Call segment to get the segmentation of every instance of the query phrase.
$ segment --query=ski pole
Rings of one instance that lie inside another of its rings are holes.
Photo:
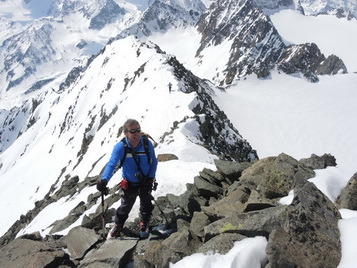
[[[106,231],[105,226],[105,210],[104,199],[104,195],[106,191],[102,191],[101,193],[101,197],[102,213],[102,235],[104,240],[106,240],[106,234],[105,236]]]
[[[170,227],[170,225],[164,213],[156,201],[152,195],[152,198],[155,204],[158,208],[160,212],[164,218],[166,222],[166,224],[168,227],[169,229]]]

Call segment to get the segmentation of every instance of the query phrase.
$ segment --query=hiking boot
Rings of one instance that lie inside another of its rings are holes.
[[[149,227],[148,222],[144,221],[141,221],[140,224],[139,232],[140,238],[147,238],[149,234]]]
[[[141,221],[140,224],[140,231],[147,231],[148,227],[148,226],[147,222],[143,221]]]
[[[120,236],[120,232],[121,232],[123,228],[115,224],[110,231],[108,235],[109,240],[111,238],[116,238]]]

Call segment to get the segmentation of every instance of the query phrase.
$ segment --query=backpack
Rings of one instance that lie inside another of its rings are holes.
[[[154,147],[156,144],[156,143],[152,137],[148,134],[143,132],[142,131],[141,136],[143,139],[145,153],[147,157],[148,162],[151,163],[151,160],[149,148],[149,138],[153,141]],[[129,147],[125,137],[124,136],[121,140],[124,144],[124,155],[120,162],[120,164],[118,165],[116,170],[119,170],[123,165],[126,158],[127,154],[129,151]]]

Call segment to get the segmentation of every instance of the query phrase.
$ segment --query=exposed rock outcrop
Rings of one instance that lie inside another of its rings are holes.
[[[349,181],[347,185],[341,193],[339,197],[338,198],[337,202],[340,206],[340,207],[349,209],[353,210],[357,210],[357,173],[355,173]]]
[[[211,46],[218,46],[227,40],[231,40],[230,54],[226,65],[227,67],[218,74],[210,79],[221,86],[232,84],[236,80],[251,74],[255,74],[259,78],[265,78],[269,76],[272,70],[277,69],[289,74],[302,74],[308,81],[315,82],[319,81],[318,75],[330,75],[340,73],[347,73],[347,68],[341,59],[334,55],[330,55],[326,58],[315,43],[311,43],[292,45],[287,46],[273,24],[268,14],[263,11],[265,9],[273,9],[279,7],[292,5],[294,3],[290,0],[276,1],[266,1],[256,0],[252,1],[242,0],[237,1],[225,0],[213,2],[209,9],[204,12],[197,23],[197,29],[202,35],[200,45],[195,56],[204,58],[202,51]]]
[[[265,158],[252,163],[237,163],[220,160],[215,161],[217,170],[203,169],[195,179],[193,184],[188,184],[186,192],[179,196],[169,195],[157,198],[156,203],[161,209],[156,206],[153,213],[150,237],[145,240],[139,240],[135,234],[139,219],[126,224],[126,238],[106,241],[102,238],[100,210],[84,219],[82,226],[74,227],[65,237],[53,236],[42,239],[39,234],[30,234],[16,239],[0,249],[0,267],[18,267],[26,263],[28,268],[59,264],[63,267],[122,267],[132,262],[135,267],[169,267],[169,263],[176,263],[184,257],[197,253],[210,254],[214,252],[225,254],[231,249],[236,241],[240,241],[248,237],[263,237],[267,240],[266,259],[261,263],[262,267],[337,267],[341,257],[341,246],[338,221],[341,217],[338,210],[338,206],[328,199],[309,179],[315,176],[314,169],[337,165],[335,158],[328,154],[321,156],[312,155],[310,158],[297,160],[283,153],[277,156]],[[353,197],[356,193],[355,185],[356,175],[354,175],[339,198],[339,205],[355,209]],[[279,202],[280,198],[288,195],[292,190],[294,194],[293,202],[284,205]],[[115,212],[109,209],[105,221],[110,222],[110,216]],[[112,197],[108,197],[105,202],[111,202]],[[160,231],[157,226],[166,227]]]

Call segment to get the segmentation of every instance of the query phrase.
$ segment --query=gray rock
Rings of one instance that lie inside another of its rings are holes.
[[[198,195],[202,196],[207,199],[208,199],[211,197],[216,197],[220,195],[222,195],[223,191],[222,188],[207,181],[203,178],[200,176],[196,176],[194,179],[194,185],[196,188],[198,192]]]
[[[211,223],[210,222],[209,218],[205,213],[201,212],[194,212],[194,214],[190,224],[190,229],[193,234],[194,235],[198,237],[202,238],[204,234],[204,227]]]
[[[161,154],[157,155],[157,158],[158,162],[164,162],[174,160],[178,160],[178,157],[176,155],[172,154]]]
[[[36,231],[38,232],[31,233],[29,234],[25,234],[18,238],[24,239],[27,239],[36,241],[40,241],[44,239],[43,238],[40,233],[41,232]]]
[[[180,218],[178,219],[177,220],[177,231],[179,232],[183,232],[181,231],[185,230],[189,229],[190,225],[190,222],[187,221]]]
[[[73,224],[79,217],[78,215],[74,215],[72,214],[68,215],[64,218],[60,220],[58,220],[51,224],[52,227],[49,233],[52,234],[56,233],[57,232],[61,231],[67,228]]]
[[[322,156],[318,156],[315,154],[313,154],[309,157],[311,158],[300,159],[299,162],[302,163],[308,167],[312,169],[323,169],[327,167],[328,166],[335,166],[337,165],[335,157],[334,157],[329,154],[325,154]]]
[[[325,164],[322,158],[318,157],[316,154],[312,154],[310,158],[301,159],[298,161],[313,169],[323,169]]]
[[[199,174],[202,178],[213,184],[218,186],[222,186],[222,182],[224,182],[225,178],[223,177],[221,173],[210,170],[211,169],[204,168]]]
[[[60,248],[56,247],[52,244],[42,241],[37,241],[25,239],[16,239],[11,242],[5,246],[0,249],[0,267],[13,268],[25,267],[27,268],[50,267],[57,267],[62,264],[74,264],[69,260],[69,256]]]
[[[349,209],[353,210],[357,210],[357,173],[355,173],[348,182],[348,183],[339,196],[337,202],[340,206],[340,207]]]
[[[224,233],[224,234],[214,237],[197,249],[197,253],[211,254],[213,253],[226,254],[233,248],[234,244],[234,242],[243,240],[244,239],[248,237],[235,233]]]
[[[87,216],[85,214],[82,220],[81,226],[86,228],[95,229],[102,229],[102,213],[92,213]],[[116,209],[112,208],[104,212],[105,223],[107,223],[112,222],[112,218],[115,214]]]
[[[78,186],[79,177],[77,176],[75,176],[71,178],[64,181],[58,191],[56,191],[54,195],[52,197],[56,200],[58,200],[63,197],[67,196],[71,196],[75,194],[76,193],[76,189]]]
[[[269,157],[258,161],[244,171],[240,179],[241,184],[251,189],[255,189],[266,198],[276,198],[286,196],[294,186],[295,182],[295,175],[299,172],[300,179],[303,178],[307,179],[313,177],[314,172],[305,167],[301,167],[299,162],[295,159],[283,153],[276,157]]]
[[[281,206],[279,207],[274,207],[256,211],[234,215],[229,216],[216,221],[205,227],[204,230],[205,235],[204,240],[206,242],[216,236],[226,233],[238,233],[247,236],[251,237],[258,236],[263,236],[268,237],[270,232],[278,227],[283,225],[286,219],[287,213],[287,206]]]
[[[216,166],[218,171],[225,176],[232,182],[233,182],[239,179],[239,178],[246,167],[242,165],[243,164],[237,162],[233,162],[221,160],[214,160],[214,162]]]
[[[145,252],[145,254],[140,257],[143,261],[144,260],[152,265],[154,265],[150,267],[169,267],[169,262],[176,263],[184,257],[192,254],[192,252],[195,252],[196,248],[202,244],[197,240],[192,237],[188,229],[185,229],[180,232],[173,233],[170,237],[162,241],[157,241],[151,242]]]
[[[247,192],[242,186],[234,191],[233,191],[227,196],[223,198],[215,203],[209,206],[202,206],[201,208],[203,212],[204,212],[212,218],[220,219],[221,218],[243,212],[245,206],[244,203],[248,200],[249,196],[249,192]]]
[[[159,197],[155,200],[155,204],[154,208],[150,222],[150,225],[156,226],[161,224],[164,223],[167,229],[175,229],[176,231],[176,215],[171,203],[169,202],[167,197]]]
[[[253,190],[250,194],[248,201],[245,204],[243,211],[246,212],[258,210],[261,210],[269,207],[273,207],[277,205],[277,203],[270,199],[265,198],[260,195],[257,191]]]
[[[317,67],[317,74],[322,75],[335,75],[339,73],[347,74],[347,69],[344,63],[340,58],[335,55],[329,55],[325,61],[323,61],[321,65]]]
[[[75,227],[69,231],[67,235],[64,239],[64,242],[67,246],[67,248],[70,254],[73,259],[82,259],[89,249],[99,240],[100,236],[93,231],[95,230],[82,227]]]
[[[313,183],[306,182],[304,186],[295,190],[296,192],[293,202],[288,208],[288,212],[285,218],[286,222],[284,225],[276,227],[271,233],[266,250],[269,263],[269,267],[330,267],[337,267],[340,261],[341,255],[341,244],[339,238],[340,235],[337,223],[340,218],[339,212],[333,203],[324,195],[319,191]]]
[[[134,238],[122,240],[117,239],[107,240],[99,249],[89,252],[85,257],[81,263],[79,267],[104,267],[100,265],[109,265],[112,267],[124,267],[130,260],[130,256],[138,242],[138,239]]]
[[[202,205],[205,205],[206,201],[206,200],[200,197],[197,197],[197,191],[196,187],[192,184],[187,184],[187,189],[184,193],[177,197],[175,197],[172,195],[167,195],[168,199],[171,203],[173,208],[175,209],[175,213],[177,217],[182,218],[192,218],[194,212],[196,211],[200,211]],[[193,193],[196,192],[196,194]]]
[[[307,43],[305,44],[288,46],[282,54],[280,59],[279,65],[279,69],[289,74],[301,72],[305,77],[307,79],[312,82],[319,82],[317,75],[331,74],[342,73],[347,73],[347,70],[342,60],[335,56],[329,56],[327,60],[315,43]]]

